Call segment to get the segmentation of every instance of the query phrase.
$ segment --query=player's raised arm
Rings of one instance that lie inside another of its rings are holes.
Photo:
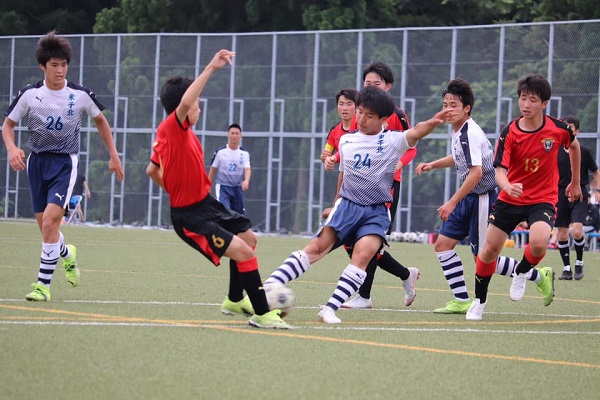
[[[221,50],[216,53],[211,61],[204,69],[201,74],[197,77],[184,94],[179,105],[176,110],[179,121],[184,121],[193,105],[198,102],[198,100],[206,84],[213,73],[227,64],[232,64],[232,60],[236,53],[228,50]]]

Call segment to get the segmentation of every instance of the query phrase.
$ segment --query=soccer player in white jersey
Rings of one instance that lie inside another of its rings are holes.
[[[215,183],[215,192],[217,200],[228,208],[241,214],[245,213],[243,192],[248,190],[251,176],[250,154],[240,146],[242,135],[242,130],[239,124],[234,123],[229,126],[227,135],[228,139],[227,145],[216,149],[213,155],[208,176],[211,181]]]
[[[340,169],[342,176],[339,197],[324,224],[303,250],[295,251],[270,276],[264,284],[284,284],[304,274],[312,264],[319,260],[332,250],[344,244],[354,247],[350,263],[342,273],[333,294],[325,306],[318,314],[318,320],[332,325],[341,322],[334,312],[359,289],[365,278],[367,265],[380,249],[384,243],[390,222],[389,211],[385,204],[392,200],[391,188],[397,160],[408,149],[416,146],[418,141],[444,122],[447,111],[440,111],[431,119],[403,132],[386,131],[383,126],[388,116],[392,114],[395,106],[392,97],[386,92],[374,86],[364,87],[359,93],[356,102],[358,133],[342,136],[339,146],[340,160]]]
[[[108,164],[109,170],[116,175],[120,182],[123,178],[123,168],[112,137],[110,125],[102,113],[103,105],[99,103],[90,89],[65,80],[72,54],[72,47],[66,38],[57,36],[53,30],[38,41],[35,52],[37,61],[44,73],[44,80],[21,89],[7,110],[2,129],[2,134],[10,165],[16,171],[27,170],[32,202],[32,208],[42,236],[42,245],[37,284],[33,284],[34,290],[25,296],[28,301],[47,301],[51,298],[49,288],[59,257],[62,257],[67,280],[73,287],[80,284],[80,274],[76,264],[76,248],[72,245],[65,245],[64,237],[60,230],[60,224],[74,187],[77,175],[78,155],[80,148],[80,131],[83,112],[87,113],[94,121],[110,156]],[[25,152],[16,145],[14,127],[27,114],[28,135],[27,147],[31,152],[25,164]]]
[[[442,93],[443,109],[448,110],[447,121],[451,126],[452,154],[432,162],[420,163],[416,169],[417,175],[436,169],[455,167],[461,181],[461,185],[451,198],[437,210],[442,223],[435,245],[435,251],[449,286],[455,298],[444,307],[435,309],[433,313],[454,314],[466,314],[472,303],[465,284],[463,263],[455,250],[456,245],[462,240],[468,237],[473,255],[476,257],[485,240],[488,225],[487,220],[497,196],[497,188],[493,163],[493,147],[480,127],[470,116],[475,99],[469,83],[462,79],[454,79],[448,83],[446,90]],[[518,260],[500,256],[496,266],[496,274],[511,277]],[[533,268],[527,279],[537,282],[539,287],[548,278]]]

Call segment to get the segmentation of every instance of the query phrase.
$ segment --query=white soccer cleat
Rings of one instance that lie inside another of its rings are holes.
[[[515,270],[510,288],[510,296],[511,300],[516,301],[520,301],[524,296],[526,288],[526,283],[528,278],[527,274],[517,274]]]
[[[472,301],[472,303],[466,314],[466,320],[480,321],[482,320],[484,311],[487,303],[480,304],[480,299],[476,298]]]
[[[403,281],[403,285],[405,292],[404,303],[406,307],[410,306],[413,302],[416,296],[416,282],[420,276],[420,271],[416,268],[407,268],[410,272],[410,276],[407,280]]]
[[[331,308],[327,306],[325,306],[318,314],[318,320],[324,323],[329,324],[339,324],[343,321],[336,316],[335,311]]]
[[[373,306],[372,301],[370,298],[368,299],[361,297],[358,293],[354,298],[348,301],[341,305],[341,308],[354,309],[371,309]]]

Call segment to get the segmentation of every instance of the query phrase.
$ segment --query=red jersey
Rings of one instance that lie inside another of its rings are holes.
[[[179,122],[174,111],[158,126],[155,140],[152,146],[153,150],[150,160],[161,168],[163,185],[169,195],[171,207],[184,207],[201,201],[209,194],[211,183],[205,170],[203,149],[198,139],[190,127],[187,118],[183,123]]]
[[[338,150],[340,138],[345,134],[350,131],[343,128],[343,121],[340,121],[338,124],[331,128],[327,137],[325,149],[329,150],[333,153]]]
[[[387,118],[386,123],[386,129],[394,131],[404,131],[409,129],[410,125],[409,120],[406,114],[403,110],[396,106],[394,112]],[[416,154],[416,148],[408,150],[401,158],[403,165],[407,165],[409,163],[415,158]],[[402,169],[400,169],[395,172],[394,176],[394,180],[400,182],[401,180]],[[358,129],[356,121],[356,116],[354,116],[350,127],[350,132]]]
[[[538,130],[530,132],[521,130],[517,123],[522,117],[517,118],[503,129],[497,142],[494,163],[494,167],[502,167],[508,170],[507,176],[510,183],[523,183],[523,194],[517,198],[511,197],[504,191],[500,192],[498,199],[504,202],[515,205],[527,205],[545,203],[556,204],[558,199],[558,187],[559,173],[557,161],[558,153],[560,146],[569,147],[574,137],[567,123],[550,116],[544,116],[543,124]]]

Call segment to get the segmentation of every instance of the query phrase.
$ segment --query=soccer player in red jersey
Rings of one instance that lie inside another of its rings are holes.
[[[352,123],[355,116],[357,90],[353,89],[341,89],[336,95],[336,105],[338,114],[342,120],[331,128],[328,134],[325,147],[322,151],[321,157],[321,161],[324,162],[326,158],[332,155],[336,151],[337,151],[340,139],[343,135],[349,132]]]
[[[551,87],[547,80],[539,75],[531,75],[517,82],[518,102],[522,116],[511,122],[503,129],[497,142],[494,163],[496,170],[496,181],[501,191],[491,214],[485,243],[476,260],[475,298],[466,315],[466,320],[481,320],[487,303],[487,293],[490,280],[496,268],[497,259],[510,232],[522,221],[527,221],[529,228],[529,243],[525,248],[523,257],[515,269],[509,295],[514,302],[520,300],[524,295],[528,272],[543,259],[554,223],[555,207],[558,197],[558,185],[559,175],[557,158],[560,147],[569,148],[572,178],[565,192],[570,201],[581,199],[580,176],[580,147],[568,124],[553,117],[544,114],[544,110],[551,96]],[[554,296],[554,273],[550,267],[538,269],[540,273],[551,277],[546,285],[538,285],[538,291],[544,296],[544,305],[550,305]]]
[[[227,50],[219,50],[195,81],[180,76],[168,79],[161,89],[160,98],[168,117],[158,126],[150,162],[146,171],[153,181],[168,192],[171,204],[171,218],[175,232],[184,241],[218,266],[223,255],[237,262],[238,272],[230,274],[230,291],[223,304],[222,311],[227,314],[238,313],[252,315],[248,325],[263,328],[290,329],[289,325],[280,318],[280,310],[269,310],[254,251],[257,241],[248,218],[227,208],[210,195],[211,182],[205,170],[203,149],[191,127],[197,123],[200,114],[199,97],[208,80],[213,73],[227,64],[231,64],[235,53]],[[243,298],[243,289],[247,292],[248,298]]]

